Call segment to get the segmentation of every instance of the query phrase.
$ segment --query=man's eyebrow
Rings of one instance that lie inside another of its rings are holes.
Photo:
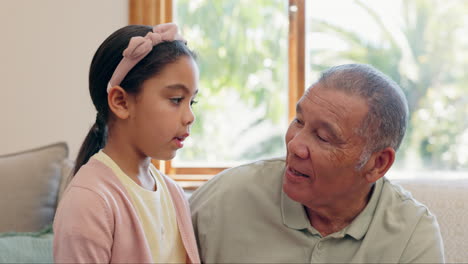
[[[299,103],[297,103],[296,106],[296,113],[302,113],[302,109]]]
[[[327,122],[320,119],[319,124],[324,127],[324,129],[328,131],[331,135],[337,139],[341,139],[341,135],[335,127],[336,126],[334,126]]]
[[[185,85],[181,84],[171,84],[173,85],[169,85],[165,87],[172,90],[182,90],[186,93],[190,93],[190,91]],[[195,96],[198,92],[198,89],[197,89],[194,94]]]
[[[341,139],[341,133],[339,133],[339,130],[333,125],[323,120],[319,120],[317,123],[330,133],[333,137],[339,140]],[[298,102],[296,105],[296,113],[302,114],[302,108]]]

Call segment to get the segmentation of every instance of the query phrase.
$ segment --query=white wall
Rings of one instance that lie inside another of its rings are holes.
[[[0,155],[32,148],[59,141],[66,141],[70,148],[70,157],[74,159],[85,136],[95,118],[95,111],[88,92],[88,76],[89,66],[93,55],[99,45],[109,34],[128,23],[128,0],[0,0]]]

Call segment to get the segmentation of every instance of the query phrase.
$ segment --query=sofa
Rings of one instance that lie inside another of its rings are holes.
[[[52,263],[52,243],[53,237],[52,222],[58,202],[69,179],[73,165],[69,158],[67,143],[59,142],[53,144],[25,151],[0,156],[0,176],[1,180],[0,191],[0,263]],[[421,177],[416,179],[394,180],[412,193],[416,199],[427,206],[438,219],[443,237],[447,263],[468,263],[468,228],[463,224],[468,223],[468,176],[455,179],[429,179]]]
[[[56,208],[74,164],[68,159],[69,153],[68,146],[64,141],[12,154],[0,155],[0,177],[1,181],[0,190],[0,263],[52,263],[52,243],[53,237],[52,224]]]

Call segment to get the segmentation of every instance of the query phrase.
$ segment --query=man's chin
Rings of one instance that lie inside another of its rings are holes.
[[[296,187],[287,181],[285,174],[283,177],[283,181],[282,188],[283,192],[291,199],[295,201],[300,202],[299,200],[300,200],[297,190],[297,188],[294,188]]]

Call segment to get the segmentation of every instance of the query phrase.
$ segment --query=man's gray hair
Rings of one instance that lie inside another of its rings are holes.
[[[323,72],[320,78],[317,82],[321,84],[324,88],[342,91],[350,95],[359,96],[367,101],[369,110],[361,125],[358,129],[358,133],[367,141],[360,159],[357,169],[361,169],[369,159],[372,153],[383,149],[387,147],[392,147],[395,151],[399,148],[405,133],[408,120],[408,106],[406,98],[402,90],[399,85],[384,74],[373,67],[369,65],[361,64],[347,64],[333,67]]]

